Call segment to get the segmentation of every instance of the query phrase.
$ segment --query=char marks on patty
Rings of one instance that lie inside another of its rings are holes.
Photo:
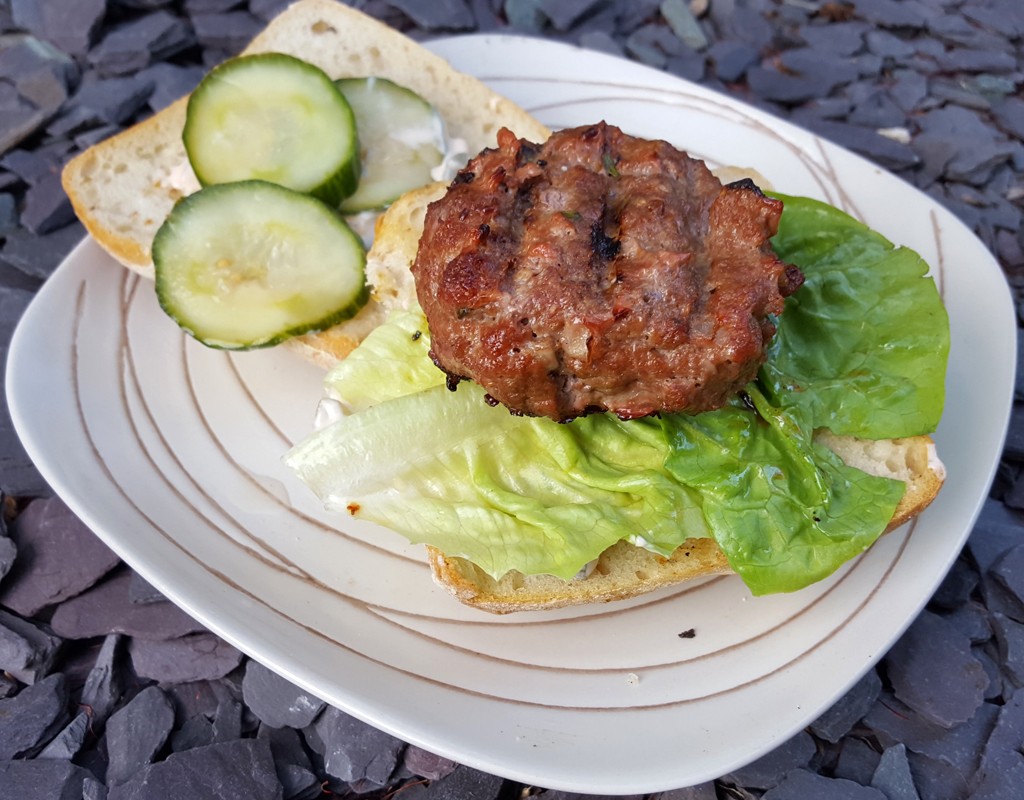
[[[444,197],[430,205],[413,271],[419,299],[432,333],[432,358],[449,376],[449,386],[470,378],[513,412],[566,421],[595,411],[611,411],[626,419],[664,412],[696,413],[719,407],[757,374],[786,297],[802,284],[801,272],[777,259],[768,241],[776,232],[783,205],[746,180],[723,186],[706,165],[665,142],[636,138],[604,123],[557,132],[541,146],[500,131],[497,148],[482,151],[455,178]]]

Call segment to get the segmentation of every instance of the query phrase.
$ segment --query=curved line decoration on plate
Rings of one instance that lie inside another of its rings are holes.
[[[946,488],[922,519],[887,536],[828,580],[795,595],[753,599],[735,577],[716,577],[615,604],[498,618],[465,608],[432,585],[420,551],[395,534],[325,510],[279,461],[285,449],[311,429],[323,372],[283,350],[233,354],[202,349],[163,315],[144,280],[126,275],[91,241],[80,246],[41,290],[14,334],[8,360],[9,408],[31,457],[73,510],[158,589],[221,636],[315,695],[412,743],[480,769],[546,788],[594,794],[655,792],[708,780],[747,763],[809,723],[873,664],[918,613],[965,541],[994,472],[1011,405],[1015,321],[1002,273],[978,241],[942,207],[864,160],[748,106],[641,65],[546,40],[472,35],[429,43],[457,67],[477,74],[551,125],[587,124],[598,113],[636,134],[664,138],[717,164],[757,167],[778,190],[831,201],[926,257],[945,299],[955,333],[945,421],[936,436],[950,473]],[[559,63],[557,78],[544,68]]]

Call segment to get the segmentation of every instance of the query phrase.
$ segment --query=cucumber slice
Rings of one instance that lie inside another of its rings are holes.
[[[188,333],[208,346],[226,349],[248,349],[276,344],[294,335],[326,328],[354,315],[370,295],[365,280],[365,252],[361,241],[334,210],[315,198],[265,181],[245,181],[207,186],[178,203],[157,233],[152,246],[157,295],[162,308]]]
[[[360,172],[357,130],[354,115],[343,94],[320,68],[285,54],[272,53],[238,57],[212,69],[189,98],[183,136],[188,158],[202,186],[253,179],[265,180],[302,192],[307,192],[335,206],[356,189]]]
[[[342,203],[341,209],[345,214],[384,207],[405,192],[432,182],[431,171],[443,161],[445,150],[445,141],[442,121],[436,110],[418,94],[385,78],[371,77],[335,80],[354,112],[360,145],[361,176],[357,190]]]

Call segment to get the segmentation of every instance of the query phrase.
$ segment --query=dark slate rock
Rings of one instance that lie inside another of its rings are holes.
[[[140,75],[143,79],[152,81],[154,87],[147,101],[148,107],[155,112],[161,110],[175,101],[189,94],[199,83],[205,75],[205,70],[197,65],[181,66],[166,62],[161,62],[152,65],[141,71]]]
[[[995,723],[999,708],[991,703],[983,703],[970,721],[948,730],[926,719],[890,695],[884,695],[864,720],[886,748],[902,742],[913,753],[947,765],[951,768],[950,774],[956,776],[956,783],[966,785],[977,768],[981,750]],[[919,782],[919,790],[925,798],[930,796]]]
[[[588,797],[594,800],[612,800],[612,797],[607,795],[581,795],[577,793],[557,790],[553,790],[547,789],[533,796],[540,800],[582,800],[583,797]],[[640,795],[622,795],[616,797],[622,800],[645,800],[644,796]]]
[[[744,42],[725,40],[714,43],[709,47],[707,53],[713,64],[715,73],[722,81],[731,82],[740,80],[749,68],[758,63],[760,59],[760,54],[755,48]]]
[[[728,4],[716,2],[709,7],[709,15],[724,38],[731,38],[746,42],[761,51],[771,47],[775,37],[775,30],[769,20],[757,9],[748,5],[736,4],[730,8]]]
[[[225,51],[232,54],[241,51],[263,27],[263,23],[245,11],[233,11],[219,14],[196,14],[191,19],[195,33],[200,43],[206,48]]]
[[[128,598],[131,603],[137,605],[144,605],[159,602],[167,602],[167,598],[159,591],[137,573],[132,570],[128,590]]]
[[[0,608],[0,671],[4,671],[23,683],[34,684],[50,672],[56,661],[63,642],[61,638],[53,634],[44,624],[18,617]]]
[[[223,698],[235,696],[230,687],[220,680],[200,680],[187,682],[166,683],[164,687],[175,706],[177,722],[181,725],[187,720],[200,715],[212,720]]]
[[[38,759],[58,759],[71,760],[80,752],[90,731],[90,717],[86,711],[80,711],[46,746],[38,755]]]
[[[927,29],[936,38],[951,46],[961,45],[967,47],[977,48],[986,46],[1001,49],[1006,46],[1006,40],[985,31],[969,21],[967,17],[959,14],[944,14],[935,16],[927,21]]]
[[[57,633],[68,638],[86,638],[114,633],[123,633],[133,637],[149,639],[173,639],[205,628],[176,606],[168,602],[139,605],[131,603],[128,594],[131,579],[129,570],[121,569],[92,588],[58,606],[52,618],[52,626]]]
[[[997,721],[984,747],[978,772],[990,782],[985,797],[1000,796],[992,793],[994,786],[1004,786],[1004,782],[995,780],[999,774],[1014,770],[1018,766],[1022,764],[1021,749],[1024,744],[1024,692],[1017,691],[1000,710]],[[1021,777],[1019,771],[1014,777]],[[1016,783],[1017,788],[1022,784]]]
[[[932,612],[924,611],[890,651],[885,660],[896,697],[932,721],[947,728],[969,720],[982,702],[988,680],[983,668],[971,652],[969,640],[946,620]]]
[[[942,78],[934,78],[930,83],[930,91],[931,97],[944,103],[948,103],[978,111],[987,112],[991,107],[991,101],[985,94],[961,79],[954,80]]]
[[[1024,35],[1024,8],[1015,0],[986,0],[985,3],[964,4],[960,12],[966,17],[992,31],[1001,32],[1006,36],[1019,38]]]
[[[892,81],[888,88],[889,95],[893,100],[903,111],[908,113],[919,108],[924,100],[928,97],[928,81],[926,77],[918,72],[906,69],[897,69],[892,72]]]
[[[1019,756],[1009,763],[1002,769],[992,772],[984,772],[981,778],[971,791],[970,800],[1005,800],[1016,796],[1024,784],[1024,761]]]
[[[16,76],[12,82],[0,82],[0,88],[4,89],[4,96],[0,97],[0,154],[13,148],[44,126],[59,110],[66,92],[60,74],[73,70],[73,62],[47,44],[31,37],[21,37],[16,43],[0,49],[0,75]],[[22,95],[19,84],[23,84],[26,92],[44,102],[41,106]]]
[[[64,63],[50,62],[17,77],[15,86],[20,97],[35,107],[51,114],[57,111],[68,97],[70,85],[69,70]]]
[[[38,236],[19,228],[8,235],[0,252],[0,258],[28,278],[45,279],[53,272],[85,235],[84,227],[77,221],[51,233]],[[12,491],[16,488],[13,482],[17,473],[4,468],[5,488]],[[26,494],[47,495],[51,491],[42,483],[38,483],[39,488],[32,491],[27,487],[23,490]],[[16,447],[21,446],[13,442]]]
[[[206,746],[214,743],[215,737],[213,722],[205,716],[200,714],[189,719],[178,729],[172,732],[170,739],[171,749],[175,752],[180,752],[194,748]]]
[[[877,29],[868,31],[865,35],[864,39],[869,51],[881,57],[893,59],[897,62],[914,54],[915,50],[912,44],[896,35],[886,30]]]
[[[851,124],[874,128],[887,128],[901,126],[906,119],[903,111],[885,91],[880,90],[874,92],[854,107],[848,119]]]
[[[1001,581],[996,580],[992,573],[988,572],[981,576],[981,582],[979,586],[982,599],[988,609],[989,614],[1000,614],[1019,622],[1024,621],[1024,607],[1019,599],[1004,586]]]
[[[864,45],[865,37],[873,29],[869,25],[855,20],[825,25],[807,25],[800,29],[799,34],[810,47],[821,52],[823,56],[827,55],[830,59],[836,57],[848,57],[857,53]]]
[[[969,638],[973,645],[987,641],[992,636],[992,629],[986,608],[979,602],[971,600],[966,602],[954,611],[946,615],[949,622]]]
[[[847,779],[863,785],[868,785],[877,768],[880,761],[880,754],[873,746],[863,739],[858,737],[848,736],[841,741],[841,748],[833,772],[834,777]]]
[[[269,746],[264,739],[244,739],[228,743],[220,743],[171,754],[166,759],[143,768],[128,782],[110,787],[107,800],[165,800],[169,798],[216,798],[220,800],[282,800],[282,787],[277,778]]]
[[[824,58],[821,52],[812,48],[795,48],[783,52],[779,58],[780,63],[787,69],[799,74],[811,77],[818,83],[822,96],[829,94],[836,87],[855,81],[859,76],[860,71],[856,63],[851,60],[833,57]]]
[[[14,541],[7,536],[0,536],[0,586],[2,586],[3,579],[10,571],[17,557],[17,546]],[[9,198],[13,208],[13,196],[0,193],[0,215],[2,215],[6,203],[5,198]],[[0,222],[0,237],[4,232],[4,227]]]
[[[268,739],[275,762],[279,765],[286,764],[299,766],[308,769],[312,767],[310,759],[303,743],[302,736],[298,730],[289,727],[283,728],[276,728],[262,723],[258,728],[257,737]]]
[[[1003,671],[1015,687],[1024,686],[1024,624],[1019,623],[1000,613],[994,612],[991,617],[993,629],[998,647],[998,652]]]
[[[919,158],[911,147],[884,136],[869,128],[828,120],[821,120],[807,125],[816,133],[838,144],[854,151],[889,169],[898,170],[917,165]]]
[[[967,543],[967,549],[981,573],[987,572],[1006,551],[1015,546],[1024,543],[1024,514],[1007,508],[1004,504],[996,500],[986,499],[979,517],[971,533]]]
[[[400,10],[408,16],[419,26],[428,30],[472,30],[475,26],[475,20],[471,11],[464,0],[436,0],[430,3],[423,3],[416,0],[388,0],[389,5]],[[566,6],[572,6],[571,2]]]
[[[201,680],[213,680],[225,676],[241,663],[242,653],[213,634],[197,633],[166,641],[147,641],[134,637],[129,644],[129,651],[135,671],[139,676],[166,682],[177,682]]]
[[[934,759],[914,752],[908,752],[908,760],[913,778],[920,795],[928,800],[962,800],[968,796],[972,780],[962,775],[951,765],[941,760]]]
[[[250,12],[263,21],[268,22],[286,8],[291,2],[291,0],[249,0],[249,8]]]
[[[622,57],[625,53],[623,46],[613,37],[605,31],[586,31],[579,36],[578,44],[582,47]]]
[[[106,739],[109,762],[107,777],[108,785],[123,783],[130,779],[144,767],[153,763],[165,744],[174,724],[174,710],[166,694],[158,686],[149,686],[141,691],[128,703],[108,718]]]
[[[869,22],[888,28],[923,28],[934,13],[923,4],[912,0],[856,0],[855,7],[857,16]]]
[[[323,789],[321,779],[316,774],[305,768],[293,765],[286,765],[277,768],[277,775],[282,787],[284,800],[315,800],[323,796]]]
[[[157,11],[126,23],[114,29],[89,53],[88,60],[102,76],[128,75],[137,72],[153,61],[163,60],[188,48],[195,44],[195,35],[186,21],[166,11]]]
[[[919,120],[923,133],[941,137],[955,146],[955,152],[946,167],[946,175],[953,180],[962,180],[969,183],[977,183],[979,178],[986,181],[994,167],[1007,161],[1013,152],[1013,145],[999,136],[978,113],[958,106],[950,105],[923,114]]]
[[[11,0],[12,19],[18,27],[52,43],[62,50],[74,55],[84,55],[92,44],[106,9],[106,0]]]
[[[1024,606],[1024,543],[1013,547],[1003,553],[988,572],[1011,594]]]
[[[538,34],[544,30],[547,20],[541,8],[541,0],[507,0],[504,6],[504,12],[510,27],[514,31]]]
[[[402,800],[463,800],[468,797],[477,800],[498,800],[502,795],[504,781],[499,777],[462,765],[445,777],[428,784],[416,784],[402,790]],[[547,796],[546,793],[537,796],[538,800]]]
[[[414,745],[408,745],[403,755],[403,764],[410,773],[431,780],[437,780],[452,773],[458,765],[455,761],[442,757]]]
[[[718,796],[713,782],[708,782],[694,786],[654,794],[650,796],[648,800],[716,800]]]
[[[80,127],[90,120],[111,124],[122,124],[127,122],[137,114],[145,105],[154,87],[153,80],[144,76],[135,75],[130,77],[108,78],[91,81],[82,85],[72,99],[73,110],[84,120],[77,123]],[[76,129],[68,125],[58,127],[50,126],[50,132],[56,136]]]
[[[76,218],[70,202],[64,191],[59,174],[52,174],[30,187],[26,193],[24,206],[20,219],[21,224],[33,234],[43,234],[52,232],[71,223]]]
[[[9,152],[0,159],[0,167],[18,176],[25,184],[32,186],[46,177],[60,172],[66,155],[71,147],[70,142],[58,142],[51,145],[34,149],[16,149]]]
[[[873,707],[880,694],[882,686],[880,678],[875,670],[871,669],[838,701],[830,709],[825,712],[810,726],[810,730],[818,737],[832,743],[836,743],[851,730],[856,723]]]
[[[111,634],[106,637],[83,687],[80,701],[82,705],[90,709],[93,728],[98,732],[102,731],[106,721],[125,693],[128,682],[125,672],[122,641],[123,637],[117,634]]]
[[[975,645],[972,650],[984,669],[989,678],[989,686],[985,693],[985,701],[1000,701],[1004,693],[1004,678],[998,660],[997,646],[992,640],[982,645]]]
[[[723,780],[736,785],[758,789],[768,789],[779,784],[790,771],[808,766],[817,749],[813,739],[807,732],[801,732],[750,764],[725,776]]]
[[[706,67],[705,59],[703,55],[694,51],[669,57],[665,66],[666,71],[690,81],[697,82],[704,78]]]
[[[232,698],[226,697],[221,700],[212,723],[212,729],[214,737],[214,742],[221,742],[230,741],[241,737],[243,728],[243,706],[241,702]]]
[[[619,9],[614,3],[605,1],[596,4],[589,12],[582,16],[566,31],[559,31],[552,26],[548,29],[547,34],[549,38],[571,40],[574,35],[596,31],[619,31],[618,18]],[[488,0],[469,0],[476,10],[482,5],[486,4]],[[474,10],[478,18],[478,24],[482,30],[480,11]]]
[[[324,759],[324,768],[328,774],[344,782],[357,784],[367,782],[379,786],[386,784],[398,764],[404,743],[394,737],[367,724],[333,707],[327,707],[312,726],[318,735],[322,747],[318,750]]]
[[[64,503],[55,497],[32,501],[11,526],[10,536],[18,548],[18,561],[0,589],[0,602],[19,613],[30,617],[46,606],[73,597],[94,584],[116,566],[120,559],[108,546],[104,545]]]
[[[754,66],[747,69],[747,80],[752,91],[761,99],[783,103],[801,103],[821,97],[828,93],[823,90],[823,82],[813,75],[792,75],[768,67]]]
[[[22,688],[22,684],[11,676],[4,673],[0,672],[0,700],[6,699],[15,695]]]
[[[905,746],[898,744],[885,750],[882,754],[877,768],[871,780],[871,786],[883,792],[887,800],[921,800],[916,787],[910,768]]]
[[[685,52],[686,48],[665,26],[655,23],[651,23],[635,30],[626,40],[625,45],[626,52],[635,59],[648,65],[660,68],[665,67],[668,63],[670,56],[681,55]]]
[[[705,49],[709,42],[707,35],[691,9],[688,3],[683,0],[665,0],[661,4],[660,8],[662,15],[677,38],[688,47],[696,51]]]
[[[100,800],[101,795],[96,795],[96,782],[89,771],[80,766],[62,760],[0,760],[0,800],[28,800],[35,798],[50,800],[84,800],[87,791],[94,792],[90,796]]]
[[[952,72],[1009,72],[1017,69],[1017,61],[1012,53],[998,50],[980,50],[964,48],[953,48],[945,52],[939,59],[939,64],[942,69]]]
[[[958,609],[968,602],[979,581],[977,571],[963,558],[958,558],[954,563],[931,599],[930,604],[946,610],[954,610]]]
[[[245,0],[185,0],[184,5],[185,9],[188,14],[203,13],[218,13],[232,10],[242,5]]]
[[[269,742],[279,781],[282,783],[284,800],[310,800],[321,797],[321,780],[314,771],[309,757],[304,747],[299,732],[293,728],[275,728],[261,724],[257,736]]]
[[[1024,100],[1019,97],[1008,97],[992,107],[992,113],[998,126],[1013,136],[1024,139]]]
[[[65,676],[57,673],[25,688],[15,696],[0,701],[0,761],[17,758],[34,756],[67,723],[68,715],[69,690]]]
[[[261,721],[275,728],[288,727],[303,728],[311,723],[326,705],[323,701],[316,698],[275,673],[255,660],[249,660],[246,665],[243,687],[243,696],[246,703]]]
[[[886,800],[886,796],[879,790],[862,786],[847,780],[830,778],[810,772],[804,769],[797,769],[790,772],[781,783],[764,794],[762,800],[804,800],[811,797],[826,797],[830,800]]]
[[[1024,460],[1024,406],[1014,405],[1012,409],[1009,424],[1009,430],[1004,445],[1004,456],[1017,461]]]

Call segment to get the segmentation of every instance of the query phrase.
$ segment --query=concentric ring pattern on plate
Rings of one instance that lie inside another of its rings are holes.
[[[865,161],[727,98],[628,62],[547,42],[509,37],[464,37],[431,44],[458,67],[478,75],[555,128],[606,119],[637,135],[664,138],[713,163],[755,167],[782,191],[819,197],[849,211],[929,260],[949,309],[954,333],[946,417],[936,437],[949,471],[948,484],[931,510],[823,583],[794,595],[752,599],[738,579],[715,578],[619,604],[499,619],[464,608],[433,587],[420,551],[391,532],[326,513],[281,464],[281,454],[310,431],[322,373],[283,350],[230,354],[201,348],[161,314],[149,283],[119,269],[93,242],[83,242],[40,293],[17,331],[7,371],[11,410],[27,448],[53,486],[96,532],[155,585],[226,639],[334,704],[419,745],[488,771],[554,788],[604,793],[653,791],[707,780],[756,757],[810,721],[875,662],[921,608],[964,542],[990,480],[1005,429],[1012,388],[1014,325],[1005,284],[991,256],[957,220],[923,196]]]

